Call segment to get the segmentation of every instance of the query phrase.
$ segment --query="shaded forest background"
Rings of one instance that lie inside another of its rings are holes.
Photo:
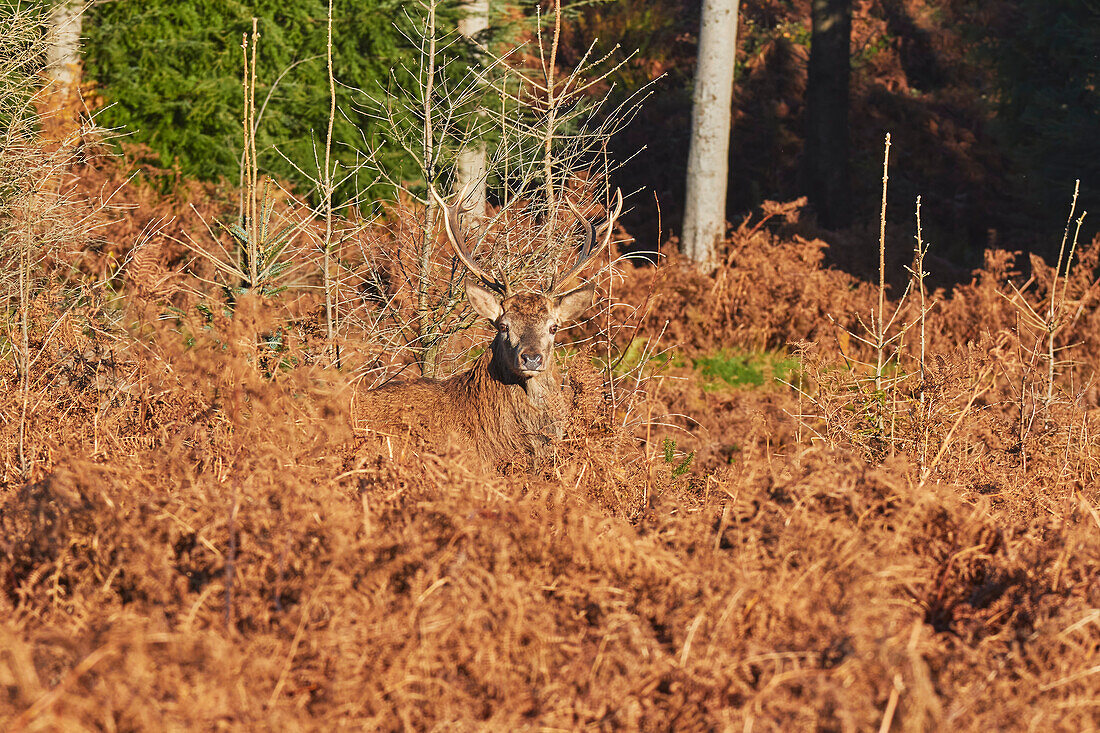
[[[935,254],[966,270],[979,263],[984,247],[996,246],[1052,256],[1076,178],[1082,181],[1082,208],[1095,211],[1100,193],[1100,113],[1096,85],[1100,59],[1100,8],[1083,0],[862,0],[853,4],[851,121],[855,230],[877,225],[883,137],[890,131],[894,144],[890,219],[911,229],[914,199],[923,195],[926,233]],[[86,79],[93,105],[102,105],[100,123],[128,132],[127,145],[145,147],[151,162],[200,179],[236,178],[240,154],[240,38],[254,14],[261,18],[260,95],[271,100],[260,123],[261,166],[290,182],[298,175],[286,160],[309,161],[328,109],[323,59],[325,2],[311,0],[203,5],[156,1],[110,3],[94,7],[86,27]],[[624,223],[644,248],[653,248],[659,219],[662,239],[678,231],[682,214],[699,4],[696,0],[578,2],[566,11],[564,62],[575,63],[594,40],[596,53],[614,52],[615,47],[639,50],[610,80],[613,97],[625,98],[651,83],[651,94],[634,124],[611,142],[618,159],[627,161],[615,180],[627,191],[652,190],[637,198]],[[744,0],[741,4],[727,215],[733,222],[765,200],[790,200],[805,192],[799,176],[809,40],[809,0]],[[335,3],[336,74],[340,82],[335,154],[351,161],[378,129],[365,102],[369,97],[399,92],[415,64],[416,50],[408,40],[411,23],[396,0]],[[531,37],[537,5],[494,2],[489,42],[506,45]],[[842,237],[830,252],[835,262],[860,274],[871,252],[846,251]],[[439,22],[453,26],[460,10],[453,4],[444,7]],[[472,58],[473,50],[458,45],[447,53]],[[951,278],[946,263],[937,275]]]

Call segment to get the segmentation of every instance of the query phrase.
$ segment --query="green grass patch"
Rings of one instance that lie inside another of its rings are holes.
[[[688,362],[681,357],[670,351],[665,351],[655,354],[648,352],[648,340],[639,336],[633,340],[625,350],[612,359],[613,373],[618,376],[628,373],[642,365],[643,370],[649,372],[657,370],[667,365],[675,367],[687,366]],[[597,355],[593,361],[601,368],[607,368],[606,358]]]
[[[801,366],[798,360],[784,352],[754,351],[748,352],[731,349],[723,349],[712,355],[690,358],[669,350],[654,354],[648,351],[646,338],[636,338],[627,348],[612,359],[613,372],[618,376],[640,369],[643,373],[650,374],[665,367],[680,368],[691,368],[699,375],[704,391],[711,392],[736,388],[765,388],[775,385],[778,379],[790,383]],[[602,370],[607,368],[606,357],[595,356],[592,363]]]
[[[778,380],[790,382],[792,373],[796,371],[800,365],[798,360],[784,353],[774,352],[755,352],[747,353],[724,349],[713,355],[692,359],[692,365],[702,378],[704,391],[712,392],[732,388],[751,388],[772,385]]]

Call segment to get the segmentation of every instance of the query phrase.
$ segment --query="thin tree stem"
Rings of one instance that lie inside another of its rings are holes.
[[[329,0],[327,7],[327,68],[330,97],[330,108],[326,136],[323,181],[325,228],[323,245],[324,257],[324,283],[326,314],[326,325],[327,341],[334,362],[339,367],[339,356],[335,341],[335,324],[333,282],[331,268],[332,255],[333,203],[333,173],[331,163],[331,155],[336,105],[336,98],[332,46],[332,18],[333,0]]]
[[[554,31],[549,62],[545,70],[547,95],[547,117],[544,138],[544,149],[543,172],[547,211],[552,215],[554,208],[555,196],[553,180],[553,142],[555,129],[557,122],[556,117],[558,101],[555,87],[556,63],[560,40],[561,22],[561,0],[555,0],[554,9]]]
[[[891,136],[888,132],[885,139],[880,220],[879,257],[879,281],[876,342],[877,348],[876,391],[881,393],[884,364],[885,339],[884,326],[885,292],[885,245],[889,153],[891,145]]]
[[[429,195],[422,232],[417,293],[418,331],[422,373],[426,376],[434,376],[435,369],[434,339],[429,288],[433,250],[432,232],[435,213],[433,198]],[[422,112],[424,121],[422,163],[426,186],[434,185],[434,141],[432,96],[434,92],[434,78],[436,70],[436,18],[437,0],[431,0],[428,5],[427,52],[426,76],[423,86]]]

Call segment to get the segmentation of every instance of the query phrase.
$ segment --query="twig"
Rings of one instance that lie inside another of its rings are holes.
[[[882,375],[884,367],[884,340],[885,336],[884,319],[885,297],[885,244],[887,201],[888,175],[889,155],[891,144],[891,133],[886,133],[883,166],[879,246],[879,277],[878,296],[877,329],[876,337],[877,345],[876,392],[882,392]]]

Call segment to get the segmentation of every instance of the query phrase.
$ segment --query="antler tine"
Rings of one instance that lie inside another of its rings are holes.
[[[501,276],[494,277],[476,263],[467,245],[465,234],[461,227],[460,216],[472,209],[472,205],[463,205],[470,185],[466,185],[459,193],[454,204],[448,205],[433,187],[429,187],[430,192],[444,211],[444,225],[448,238],[456,255],[472,274],[481,280],[488,286],[506,295],[509,290],[509,284],[505,278]]]
[[[597,237],[596,230],[592,223],[574,204],[571,199],[566,199],[568,205],[574,215],[580,220],[585,232],[585,244],[581,247],[576,263],[565,273],[554,278],[551,287],[551,291],[556,291],[562,284],[566,283],[578,274],[590,258],[608,246],[613,235],[614,225],[621,211],[623,202],[620,188],[616,190],[616,203],[605,222],[601,224],[600,229],[606,228],[603,238],[598,247],[595,246]]]

